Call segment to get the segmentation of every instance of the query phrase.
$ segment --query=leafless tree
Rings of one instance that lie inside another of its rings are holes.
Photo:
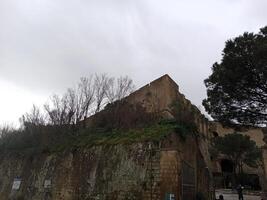
[[[91,106],[92,106],[95,100],[95,88],[93,80],[93,76],[88,77],[90,78],[83,77],[80,79],[79,88],[79,94],[81,101],[80,99],[81,109],[81,113],[80,117],[86,118],[89,114],[90,109],[91,111]],[[82,118],[78,118],[80,119]]]
[[[135,87],[133,83],[133,82],[134,81],[127,76],[123,76],[125,77],[121,77],[117,79],[117,100],[120,100],[128,95],[133,92]]]
[[[15,129],[12,125],[8,124],[4,124],[0,126],[0,138],[2,139],[6,138],[9,134],[13,132]]]
[[[50,102],[44,105],[45,110],[47,113],[49,119],[49,123],[56,125],[71,124],[75,124],[88,116],[94,102],[94,95],[95,89],[93,80],[91,75],[91,77],[87,78],[84,77],[80,79],[80,82],[76,88],[69,88],[65,94],[61,97],[57,95],[53,95],[50,99]]]
[[[77,114],[78,110],[77,105],[79,100],[77,96],[77,91],[75,89],[71,88],[69,88],[64,96],[66,99],[66,109],[65,113],[66,117],[66,121],[64,121],[68,124],[75,124],[77,120]]]
[[[116,79],[114,78],[110,78],[108,81],[108,86],[106,91],[106,95],[109,102],[110,103],[111,103],[117,100],[120,100],[130,94],[134,89],[134,85],[132,79],[131,79],[127,76],[123,76],[125,77],[120,77]]]
[[[50,99],[51,102],[44,105],[44,108],[48,115],[49,121],[50,123],[54,125],[58,125],[69,124],[70,122],[70,115],[73,115],[73,113],[67,112],[68,110],[68,100],[66,94],[61,97],[57,95],[53,95]]]
[[[87,78],[84,77],[80,79],[80,81],[77,88],[73,89],[68,89],[68,90],[65,96],[66,96],[67,102],[67,112],[69,117],[70,117],[68,122],[71,123],[75,124],[88,116],[94,101],[94,91],[95,91],[92,79],[92,75],[91,77]]]
[[[61,97],[57,95],[52,96],[49,103],[45,104],[44,107],[49,119],[49,123],[56,125],[71,124],[75,124],[80,121],[86,118],[90,115],[92,111],[95,113],[99,112],[107,102],[113,102],[117,100],[120,100],[131,92],[132,92],[134,87],[133,82],[128,76],[118,78],[118,79],[108,77],[105,73],[100,75],[96,74],[93,76],[87,77],[82,77],[77,87],[75,88],[69,88],[65,94]]]
[[[103,74],[99,75],[95,74],[94,84],[95,90],[95,96],[96,104],[95,113],[99,112],[101,109],[103,105],[102,105],[106,96],[106,92],[108,88],[108,83],[109,85],[110,79],[106,74]]]
[[[45,123],[45,118],[41,111],[39,107],[33,104],[32,109],[28,112],[21,116],[23,117],[20,118],[20,122],[21,121],[23,125],[28,124],[30,124],[36,126],[44,125]]]

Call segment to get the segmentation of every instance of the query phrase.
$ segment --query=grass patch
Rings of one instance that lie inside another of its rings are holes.
[[[31,155],[33,154],[46,153],[61,152],[67,149],[74,150],[74,149],[89,148],[93,146],[104,145],[129,144],[138,142],[159,141],[163,139],[171,133],[176,133],[184,141],[189,134],[195,133],[194,128],[184,124],[180,124],[173,120],[165,120],[158,123],[152,123],[143,127],[129,129],[115,129],[104,127],[106,128],[96,128],[78,129],[78,127],[63,127],[55,126],[35,127],[35,129],[27,130],[14,131],[10,134],[0,139],[0,152],[4,154],[5,152],[27,154]]]
[[[175,133],[179,135],[181,139],[185,140],[187,135],[193,133],[192,127],[188,127],[177,124],[177,122],[168,120],[169,121],[162,121],[159,123],[142,128],[125,130],[119,130],[115,129],[111,130],[99,129],[85,129],[79,132],[78,136],[74,136],[67,138],[65,142],[63,142],[59,145],[56,145],[51,151],[61,151],[66,149],[79,148],[89,148],[93,146],[104,145],[129,144],[138,142],[155,141],[159,141],[163,139],[170,134]]]

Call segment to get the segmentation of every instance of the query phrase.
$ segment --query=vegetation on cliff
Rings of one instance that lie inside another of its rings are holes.
[[[31,152],[42,152],[61,151],[67,149],[87,148],[96,145],[102,145],[125,144],[137,142],[157,141],[161,140],[169,134],[176,133],[184,140],[187,134],[196,133],[196,129],[193,125],[195,122],[195,107],[187,106],[183,99],[177,99],[173,101],[179,101],[170,106],[169,117],[164,116],[156,107],[152,110],[147,111],[144,101],[140,102],[131,101],[131,98],[122,98],[132,90],[132,81],[127,77],[117,79],[117,84],[112,84],[115,80],[106,77],[105,75],[99,76],[95,75],[94,86],[92,86],[91,79],[82,78],[76,91],[69,89],[66,94],[61,97],[53,95],[51,103],[44,106],[47,113],[46,118],[38,108],[34,106],[31,112],[25,114],[22,118],[22,125],[20,129],[11,129],[7,127],[0,129],[0,151]],[[88,117],[89,111],[94,108],[94,115]],[[106,102],[104,109],[101,109],[103,105],[102,101]],[[149,96],[148,102],[155,100]],[[170,118],[171,115],[172,120],[163,120],[166,118]]]
[[[37,126],[42,125],[56,125],[58,126],[65,125],[63,126],[76,124],[85,119],[97,113],[103,109],[108,103],[112,103],[120,100],[131,93],[134,89],[133,81],[128,76],[116,78],[107,76],[106,74],[99,75],[95,74],[94,76],[82,77],[79,82],[76,86],[72,88],[68,88],[66,92],[62,95],[55,94],[51,96],[49,101],[41,108],[34,105],[31,111],[24,114],[21,118],[21,122],[23,126],[32,125],[32,124]]]
[[[178,135],[183,141],[187,135],[195,133],[195,129],[190,126],[178,124],[175,120],[164,120],[157,123],[150,124],[146,126],[126,129],[111,129],[107,127],[101,128],[97,127],[77,129],[64,126],[41,126],[20,130],[4,130],[9,132],[5,138],[0,140],[0,152],[21,152],[25,153],[27,152],[31,153],[50,152],[55,152],[74,149],[87,148],[98,145],[132,144],[137,142],[160,141],[170,134],[174,133]]]
[[[96,74],[91,76],[81,78],[77,86],[70,88],[62,95],[55,95],[51,96],[49,101],[41,108],[34,105],[30,111],[30,112],[24,114],[20,119],[21,124],[19,128],[14,128],[8,125],[0,126],[0,149],[14,149],[18,150],[23,149],[32,149],[34,150],[42,148],[45,146],[52,146],[74,135],[79,135],[78,130],[81,130],[81,122],[85,119],[100,112],[108,104],[112,104],[116,101],[120,100],[131,93],[133,91],[134,87],[133,81],[127,76],[117,78],[111,77],[105,74],[100,75]]]
[[[180,136],[182,140],[186,139],[186,135],[194,133],[194,130],[189,127],[177,124],[176,121],[162,121],[158,123],[141,128],[134,128],[126,130],[115,129],[111,130],[99,129],[85,129],[81,131],[79,137],[75,137],[69,138],[66,142],[61,144],[54,147],[53,150],[58,151],[63,150],[69,148],[76,148],[89,147],[97,145],[109,145],[124,144],[128,144],[140,142],[159,141],[165,138],[170,134],[174,133]]]

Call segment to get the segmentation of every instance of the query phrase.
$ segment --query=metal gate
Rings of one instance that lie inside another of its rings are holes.
[[[182,162],[182,200],[194,200],[195,198],[196,189],[195,184],[195,169],[185,162]]]

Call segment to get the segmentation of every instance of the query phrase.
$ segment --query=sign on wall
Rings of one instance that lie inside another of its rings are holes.
[[[175,195],[170,193],[166,193],[165,196],[165,200],[175,200]]]
[[[44,188],[47,189],[51,188],[52,184],[51,179],[48,179],[44,181]]]
[[[21,183],[21,179],[19,178],[15,178],[13,182],[12,189],[13,190],[19,190]]]

